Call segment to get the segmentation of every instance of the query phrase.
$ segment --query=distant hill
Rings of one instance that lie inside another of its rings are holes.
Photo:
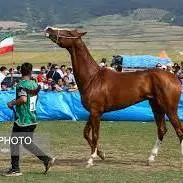
[[[29,0],[8,0],[4,1],[0,1],[0,9],[1,7],[0,16],[0,21],[8,20],[18,21],[28,23],[29,27],[39,28],[49,25],[68,23],[76,23],[93,18],[106,15],[121,14],[125,16],[133,12],[133,10],[139,9],[143,10],[143,17],[139,16],[133,18],[142,19],[152,19],[152,17],[148,17],[149,13],[148,8],[152,9],[150,11],[159,9],[163,15],[165,16],[161,17],[161,21],[169,22],[180,25],[183,25],[183,0],[122,0],[91,0],[51,0],[35,0],[37,1]],[[136,11],[137,15],[140,14]],[[157,17],[157,15],[154,16]]]

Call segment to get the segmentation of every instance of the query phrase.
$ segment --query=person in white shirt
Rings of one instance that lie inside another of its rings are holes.
[[[69,80],[69,83],[76,83],[74,76],[72,73],[72,68],[70,67],[69,66],[66,70],[67,76]]]
[[[59,72],[59,73],[63,79],[65,75],[66,77],[67,74],[65,68],[66,70],[66,65],[61,65],[61,66],[59,70],[60,71],[56,71]]]
[[[7,68],[4,66],[3,65],[0,69],[0,91],[1,89],[1,84],[5,77],[6,77],[8,69],[7,71]]]

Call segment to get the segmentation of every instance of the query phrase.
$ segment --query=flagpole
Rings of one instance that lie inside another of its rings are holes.
[[[14,66],[13,62],[14,50],[14,43],[13,46],[11,57],[11,64],[12,72],[10,73],[11,75],[11,82],[13,82],[13,70],[14,68],[13,64]],[[12,38],[13,36],[13,30],[12,32]]]

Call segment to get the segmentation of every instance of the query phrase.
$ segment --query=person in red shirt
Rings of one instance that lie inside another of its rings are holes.
[[[38,74],[37,79],[38,83],[43,83],[47,82],[46,74],[46,70],[45,66],[42,66],[41,69],[40,73]]]

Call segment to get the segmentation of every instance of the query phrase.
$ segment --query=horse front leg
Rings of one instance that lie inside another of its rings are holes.
[[[90,115],[90,116],[89,120],[91,124],[92,134],[92,140],[91,151],[91,155],[87,163],[88,163],[87,166],[88,167],[89,167],[93,166],[93,162],[95,158],[96,158],[98,153],[99,153],[99,154],[104,156],[104,153],[103,152],[98,150],[98,141],[99,137],[100,121],[100,116],[98,112],[92,112]]]
[[[91,136],[90,138],[90,133],[92,129],[92,127],[90,117],[89,118],[89,119],[86,124],[84,130],[84,134],[83,132],[84,137],[87,141],[90,147],[91,147],[91,152],[92,150],[92,145],[93,147]],[[105,153],[103,151],[99,150],[99,146],[97,149],[97,155],[103,160],[105,160]]]

